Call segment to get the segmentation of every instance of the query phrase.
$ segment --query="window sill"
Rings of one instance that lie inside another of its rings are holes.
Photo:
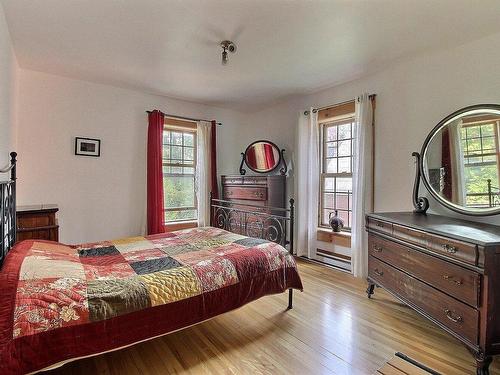
[[[317,239],[318,241],[334,243],[336,245],[351,248],[351,232],[334,232],[330,230],[323,228],[317,228]]]
[[[194,221],[187,221],[173,222],[169,222],[164,225],[165,229],[167,232],[185,229],[194,228],[198,226],[198,224],[196,220]]]

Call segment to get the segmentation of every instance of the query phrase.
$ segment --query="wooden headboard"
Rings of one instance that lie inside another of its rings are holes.
[[[0,174],[6,173],[10,172],[10,180],[0,181],[0,268],[3,263],[5,257],[16,241],[16,164],[17,152],[10,152],[11,157],[9,166],[4,169],[0,169]]]

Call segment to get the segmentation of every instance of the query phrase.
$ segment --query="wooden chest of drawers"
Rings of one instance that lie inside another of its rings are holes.
[[[59,236],[58,233],[59,227],[56,216],[59,208],[55,205],[33,205],[29,206],[18,206],[16,212],[17,231],[16,240],[20,241],[28,239],[38,239],[43,240],[58,241]]]
[[[500,227],[433,215],[422,215],[410,213],[367,214],[368,247],[369,261],[368,280],[369,284],[367,292],[369,297],[373,294],[375,284],[380,286],[463,342],[473,354],[477,362],[477,374],[487,374],[491,356],[500,353]]]
[[[222,199],[243,203],[247,203],[260,206],[268,206],[280,208],[285,208],[285,188],[286,176],[279,175],[275,176],[241,176],[221,176],[222,190]]]

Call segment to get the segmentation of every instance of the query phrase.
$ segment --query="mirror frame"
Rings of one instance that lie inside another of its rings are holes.
[[[240,174],[245,176],[246,171],[243,167],[244,162],[248,167],[248,168],[257,173],[269,173],[277,169],[281,165],[282,161],[284,165],[280,170],[280,174],[285,175],[287,171],[287,166],[284,157],[285,149],[281,149],[273,142],[266,140],[261,139],[253,142],[245,148],[245,152],[241,153],[242,159],[240,166]],[[278,161],[275,166],[271,169],[265,171],[261,171],[253,168],[248,162],[247,157],[247,153],[251,147],[258,143],[267,143],[269,144],[278,151],[279,157]]]
[[[413,154],[417,159],[417,175],[415,180],[414,193],[414,200],[415,212],[424,214],[428,207],[428,200],[423,197],[418,197],[418,183],[417,179],[421,176],[424,184],[431,196],[439,203],[449,209],[458,213],[470,216],[490,216],[500,214],[500,206],[496,208],[479,211],[470,210],[448,201],[435,192],[435,191],[431,186],[424,167],[427,151],[429,144],[435,135],[437,133],[446,126],[448,122],[459,116],[471,111],[484,109],[494,110],[500,112],[500,105],[496,104],[479,104],[462,108],[445,117],[433,128],[427,136],[422,146],[420,154],[414,152]]]

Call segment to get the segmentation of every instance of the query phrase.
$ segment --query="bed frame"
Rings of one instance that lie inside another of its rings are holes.
[[[293,240],[294,234],[294,199],[289,200],[289,209],[273,207],[264,207],[256,205],[235,203],[231,201],[212,198],[210,193],[210,225],[250,237],[263,239],[277,243],[286,248],[288,246],[289,251],[293,256],[294,246]],[[6,181],[0,181],[0,269],[7,254],[16,242],[16,172],[17,152],[10,152],[10,165],[0,170],[0,174],[10,173],[10,179]],[[293,295],[293,290],[289,289],[288,309],[292,309]]]
[[[250,237],[262,239],[277,243],[288,249],[291,255],[294,255],[294,216],[295,212],[294,199],[289,199],[289,209],[283,208],[263,206],[259,206],[254,204],[238,203],[231,201],[218,199],[214,199],[211,192],[210,197],[210,226],[220,228],[235,233]],[[288,309],[292,309],[293,305],[293,289],[289,289],[289,298]]]
[[[16,241],[16,164],[17,152],[10,152],[11,157],[9,166],[3,169],[0,169],[0,174],[6,173],[10,172],[10,180],[4,181],[0,181],[0,268],[2,265],[5,257]]]

